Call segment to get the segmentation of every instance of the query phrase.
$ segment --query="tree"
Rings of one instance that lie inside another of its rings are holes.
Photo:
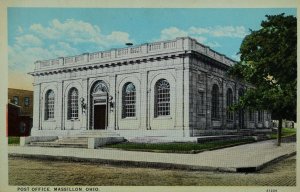
[[[229,70],[228,74],[252,85],[240,100],[233,108],[236,109],[244,108],[269,110],[272,115],[272,119],[279,119],[278,134],[278,147],[281,143],[282,119],[296,120],[296,105],[297,97],[296,93],[297,89],[297,26],[297,19],[293,16],[285,16],[284,13],[278,15],[266,15],[266,20],[261,22],[261,28],[256,31],[250,30],[250,34],[245,37],[240,48],[241,60]]]

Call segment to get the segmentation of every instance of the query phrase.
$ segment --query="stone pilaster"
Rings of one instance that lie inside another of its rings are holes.
[[[190,135],[190,128],[189,124],[190,120],[190,116],[189,112],[190,108],[189,102],[190,98],[189,83],[189,73],[190,75],[189,66],[189,59],[188,57],[184,57],[183,60],[184,69],[183,70],[183,90],[182,88],[183,94],[183,110],[184,114],[183,127],[183,136],[185,137],[189,137]]]
[[[63,120],[65,116],[64,105],[65,95],[64,97],[63,90],[64,85],[63,87],[64,82],[63,81],[59,81],[58,83],[57,81],[57,94],[56,98],[57,103],[55,109],[55,113],[56,127],[55,129],[64,129],[64,125]]]
[[[109,98],[111,95],[113,98],[111,102],[109,100],[108,105],[108,120],[107,129],[110,130],[115,130],[116,124],[115,125],[116,113],[116,101],[117,103],[116,96],[116,92],[117,94],[116,87],[116,75],[110,75],[109,78],[109,82],[110,86],[109,90],[110,90],[109,94]]]
[[[148,73],[147,71],[143,71],[141,74],[141,83],[140,88],[141,90],[139,91],[140,95],[140,104],[141,102],[140,109],[140,114],[136,114],[139,115],[140,115],[141,120],[140,123],[140,129],[145,130],[147,130],[147,111],[149,106],[146,104],[150,103],[147,101],[149,100],[148,93]]]
[[[37,130],[42,129],[41,124],[40,124],[42,116],[41,115],[42,106],[41,105],[41,85],[40,83],[36,83],[35,85],[34,83],[34,98],[33,115],[33,124],[32,131],[33,131]]]
[[[81,119],[81,129],[83,130],[87,130],[88,128],[88,112],[89,108],[88,104],[89,100],[88,85],[88,80],[89,79],[86,78],[82,79],[82,94],[78,100],[82,100],[80,98],[83,98],[84,102],[83,100],[83,105],[85,105],[85,109],[83,108],[82,103],[81,101],[79,101],[80,103],[80,111],[79,111]]]
[[[223,78],[222,83],[222,95],[221,110],[221,121],[222,121],[221,125],[222,129],[227,129],[226,125],[227,125],[226,109],[226,100],[227,96],[226,81],[225,82]]]
[[[178,129],[183,129],[184,125],[183,121],[184,117],[183,115],[184,115],[183,107],[184,103],[184,99],[183,82],[184,84],[183,75],[183,66],[181,66],[176,68],[176,104],[175,109],[176,111],[175,116],[176,114],[175,121],[175,128]]]

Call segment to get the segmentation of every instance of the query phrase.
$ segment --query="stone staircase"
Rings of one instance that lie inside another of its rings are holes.
[[[76,148],[88,148],[88,142],[89,138],[104,138],[102,139],[111,138],[117,138],[113,140],[121,140],[119,139],[118,138],[123,138],[117,133],[112,131],[104,130],[85,130],[87,131],[83,131],[76,135],[72,136],[63,137],[53,141],[33,141],[29,143],[29,146],[48,147],[57,147]]]
[[[81,132],[76,136],[79,137],[121,137],[119,136],[121,135],[116,132],[108,130],[86,130]]]
[[[49,147],[59,147],[76,148],[88,148],[88,138],[84,137],[63,137],[65,138],[61,138],[54,141],[42,142],[35,141],[30,143],[29,146]]]

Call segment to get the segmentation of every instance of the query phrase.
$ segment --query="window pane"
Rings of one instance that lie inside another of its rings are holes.
[[[46,101],[45,106],[46,104],[45,109],[46,109],[45,113],[45,117],[46,121],[48,119],[53,119],[54,117],[54,104],[55,96],[53,91],[51,90],[49,90],[46,95]]]
[[[219,92],[218,87],[217,85],[213,85],[212,94],[212,114],[211,118],[214,120],[217,120],[219,117]]]
[[[76,88],[72,88],[69,92],[68,99],[68,119],[78,119],[78,90]]]
[[[170,86],[167,80],[163,79],[162,79],[158,81],[155,86],[155,116],[161,116],[170,115]]]
[[[25,106],[29,106],[30,100],[29,102],[29,97],[24,97],[24,104]]]
[[[130,117],[135,117],[136,115],[136,110],[135,106],[136,102],[136,91],[135,87],[133,83],[128,83],[124,85],[122,93],[122,116],[123,118]]]
[[[14,96],[13,98],[13,102],[15,105],[19,105],[19,97],[18,96]]]

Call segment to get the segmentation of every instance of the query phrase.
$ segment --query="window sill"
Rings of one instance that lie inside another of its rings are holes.
[[[122,120],[137,120],[139,118],[135,117],[126,117],[124,118],[120,119]]]
[[[43,121],[47,122],[56,122],[56,120],[54,119],[48,119]]]
[[[154,117],[155,120],[159,120],[172,119],[172,116],[168,116],[170,115],[166,116],[162,116]]]
[[[81,121],[78,119],[68,119],[66,120],[72,122],[77,121]]]

